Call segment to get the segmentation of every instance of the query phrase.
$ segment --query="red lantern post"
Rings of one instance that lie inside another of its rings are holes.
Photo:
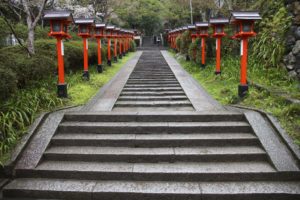
[[[247,71],[248,49],[248,41],[249,37],[253,37],[257,34],[254,31],[254,24],[255,20],[260,20],[261,18],[258,12],[254,11],[235,11],[231,13],[230,22],[233,26],[235,33],[233,37],[233,39],[240,39],[241,41],[241,55],[240,80],[240,84],[238,88],[238,93],[240,97],[244,97],[247,93],[248,92],[247,75]]]
[[[64,70],[64,60],[63,58],[64,54],[64,50],[63,39],[66,38],[71,38],[69,34],[68,33],[68,25],[73,22],[73,18],[71,12],[67,11],[47,11],[49,12],[45,12],[45,14],[43,18],[45,20],[49,20],[50,22],[50,32],[48,35],[56,38],[57,40],[57,53],[58,73],[57,94],[59,98],[67,98],[67,84],[65,83]]]
[[[226,18],[211,18],[210,21],[210,23],[213,28],[213,33],[212,37],[216,38],[216,69],[215,74],[217,75],[221,74],[221,43],[222,37],[226,36],[224,29],[225,25],[229,23],[229,20]]]
[[[105,24],[97,23],[96,22],[94,29],[94,37],[96,38],[97,42],[98,61],[97,69],[98,73],[102,73],[103,72],[102,57],[102,53],[101,38],[103,38],[105,34],[105,29],[106,25]]]
[[[197,36],[201,38],[201,55],[202,53],[201,60],[201,67],[204,68],[205,68],[206,62],[206,39],[209,35],[208,32],[209,24],[206,22],[197,22],[196,25],[197,32]]]
[[[106,31],[107,45],[107,65],[110,66],[111,66],[111,40],[113,37],[115,26],[111,25],[107,25],[106,27]]]
[[[90,77],[88,69],[88,38],[92,37],[91,36],[91,33],[94,22],[94,19],[83,18],[79,19],[81,18],[77,19],[75,19],[75,25],[76,23],[79,27],[78,28],[78,36],[82,37],[83,41],[83,45],[84,63],[84,68],[83,77],[85,80],[89,80]]]
[[[117,62],[118,60],[118,54],[117,47],[118,39],[118,35],[120,31],[120,28],[115,28],[113,33],[114,43],[114,62]]]
[[[122,59],[123,58],[122,47],[122,31],[123,31],[121,28],[118,34],[119,49],[119,59]]]

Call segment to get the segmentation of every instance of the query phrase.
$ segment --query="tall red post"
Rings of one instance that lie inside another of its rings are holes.
[[[122,54],[122,40],[119,36],[119,41],[118,39],[119,43],[119,59],[122,59],[123,55]]]
[[[205,67],[206,63],[206,46],[205,37],[202,37],[201,40],[201,48],[202,56],[201,61],[202,67]]]
[[[108,66],[111,66],[111,40],[109,37],[107,40],[107,62]]]
[[[118,39],[114,38],[114,62],[117,62],[118,57],[117,56],[117,40]]]
[[[64,55],[63,48],[63,43],[62,38],[58,37],[57,40],[57,55],[58,71],[58,85],[65,85],[64,70],[64,64],[63,53]]]
[[[57,96],[61,98],[66,98],[68,97],[67,92],[67,85],[65,82],[64,61],[64,48],[63,39],[67,38],[71,38],[71,37],[68,33],[68,26],[73,20],[72,13],[69,11],[46,11],[43,17],[44,20],[49,20],[50,22],[50,31],[48,35],[57,39],[56,48],[57,46],[57,63],[58,71],[57,69],[58,74],[57,89]]]
[[[221,39],[222,38],[218,37],[216,39],[216,68],[215,73],[216,75],[221,74]]]
[[[231,14],[230,18],[230,22],[233,26],[233,30],[235,33],[232,38],[233,39],[240,39],[241,45],[241,54],[240,75],[240,83],[238,87],[238,93],[240,97],[244,97],[248,92],[247,74],[248,52],[248,41],[249,37],[253,37],[257,34],[254,31],[254,21],[262,19],[258,12],[256,11],[232,11]]]
[[[240,72],[241,70],[240,79],[240,85],[244,86],[247,85],[247,71],[248,49],[248,40],[247,38],[243,38],[241,41],[241,68]]]
[[[83,77],[87,78],[88,79],[89,79],[89,75],[88,64],[88,40],[87,38],[83,38],[83,42],[84,54],[84,72]]]
[[[103,69],[102,68],[102,50],[101,39],[99,38],[97,38],[97,45],[98,59],[98,65],[97,69],[99,73],[102,73]]]

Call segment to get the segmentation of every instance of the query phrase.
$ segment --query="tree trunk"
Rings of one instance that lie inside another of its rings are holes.
[[[35,50],[34,45],[35,35],[34,28],[29,28],[28,32],[28,36],[27,41],[28,42],[27,45],[29,52],[31,55],[35,54]]]

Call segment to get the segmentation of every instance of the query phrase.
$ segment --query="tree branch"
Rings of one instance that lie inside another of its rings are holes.
[[[27,47],[24,46],[22,42],[17,35],[14,29],[9,22],[4,14],[0,11],[1,16],[2,15],[5,22],[10,29],[13,34],[17,40],[20,46],[25,50],[26,50],[29,55],[30,55],[30,52]]]
[[[43,3],[40,9],[39,8],[39,13],[38,14],[34,20],[32,24],[33,28],[37,25],[37,23],[41,17],[42,14],[46,4],[48,0],[43,0]]]

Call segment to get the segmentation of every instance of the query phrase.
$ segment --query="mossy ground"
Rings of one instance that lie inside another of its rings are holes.
[[[214,60],[210,59],[205,69],[201,69],[199,64],[185,61],[182,56],[177,59],[184,69],[192,75],[207,91],[207,92],[224,105],[235,104],[260,109],[276,117],[282,126],[294,140],[300,146],[300,104],[293,104],[289,103],[279,96],[274,93],[272,93],[254,88],[250,86],[248,95],[243,98],[239,98],[238,93],[240,62],[239,57],[226,57],[222,58],[222,75],[217,77],[214,73],[215,69],[215,64]],[[254,82],[262,85],[273,91],[277,91],[295,99],[299,99],[300,95],[299,84],[298,80],[291,79],[287,76],[283,76],[283,74],[288,74],[282,69],[272,68],[268,69],[255,65],[253,61],[249,60],[248,73],[249,82]],[[175,53],[170,51],[170,52],[175,57]]]

